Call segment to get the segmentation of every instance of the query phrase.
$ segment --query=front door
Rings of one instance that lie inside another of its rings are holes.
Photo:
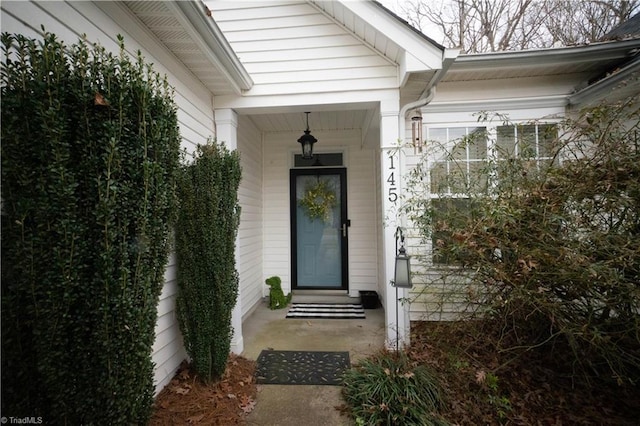
[[[325,168],[323,169],[292,169],[290,175],[292,258],[292,288],[297,289],[332,289],[348,290],[347,256],[348,228],[346,194],[346,168]]]

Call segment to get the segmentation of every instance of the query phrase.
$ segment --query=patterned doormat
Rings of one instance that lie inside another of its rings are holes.
[[[285,318],[301,318],[352,319],[365,319],[365,312],[362,304],[340,304],[318,303],[294,303],[291,306]]]
[[[257,384],[309,385],[340,385],[342,375],[346,369],[350,368],[349,352],[290,351],[262,350],[257,360],[256,377]]]

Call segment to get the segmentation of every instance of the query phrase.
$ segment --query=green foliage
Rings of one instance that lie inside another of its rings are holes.
[[[618,383],[637,383],[640,378],[640,204],[640,112],[637,98],[619,104],[593,107],[559,124],[565,132],[547,146],[548,159],[543,162],[525,150],[517,157],[500,151],[496,158],[489,159],[483,172],[489,186],[483,191],[467,190],[464,196],[465,208],[433,210],[434,203],[420,194],[420,174],[413,175],[412,196],[405,207],[427,241],[437,232],[446,234],[433,243],[434,251],[471,271],[467,296],[487,307],[480,312],[501,332],[500,350],[512,352],[515,356],[529,350],[555,351],[556,359],[584,377],[614,378]],[[440,194],[440,201],[453,199],[450,194]],[[443,274],[458,272],[442,269]]]
[[[150,415],[153,401],[153,367],[151,359],[157,305],[168,255],[170,222],[175,206],[175,176],[179,162],[179,136],[172,89],[139,55],[132,61],[125,53],[121,36],[121,55],[115,56],[85,42],[66,47],[48,32],[42,42],[4,33],[2,37],[2,304],[2,411],[4,416],[41,416],[50,424],[145,424]]]
[[[436,413],[442,404],[440,386],[435,376],[426,365],[420,365],[409,360],[403,352],[397,353],[383,353],[363,360],[346,372],[343,378],[343,395],[352,415],[358,424],[371,425],[447,425]]]
[[[487,393],[488,402],[495,408],[497,416],[501,423],[506,422],[507,418],[507,414],[511,411],[511,402],[507,396],[501,396],[500,393],[498,383],[499,381],[498,376],[492,373],[484,373],[483,371],[476,374],[477,382],[481,384],[483,388]]]
[[[281,286],[281,281],[280,277],[276,276],[271,277],[266,279],[265,282],[270,288],[269,293],[269,308],[273,310],[278,309],[282,309],[286,307],[290,302],[292,298],[292,294],[290,293],[285,296]]]
[[[224,373],[232,336],[231,317],[238,293],[238,277],[235,267],[235,241],[239,224],[240,212],[237,196],[241,173],[239,156],[237,152],[230,152],[222,145],[214,142],[203,146],[199,146],[193,163],[185,166],[180,175],[178,187],[180,206],[175,232],[179,292],[177,300],[178,316],[187,349],[198,375],[206,381],[217,379]]]

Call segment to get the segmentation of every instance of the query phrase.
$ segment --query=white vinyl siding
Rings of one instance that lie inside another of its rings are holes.
[[[168,75],[169,82],[175,89],[175,98],[183,148],[192,153],[198,143],[203,144],[213,134],[212,95],[171,53],[146,30],[138,25],[138,21],[120,5],[108,2],[99,5],[89,2],[21,2],[2,1],[2,31],[20,33],[33,38],[41,38],[41,25],[69,45],[76,43],[85,33],[90,42],[98,42],[108,50],[118,54],[117,34],[123,35],[126,51],[133,55],[140,49],[146,61],[152,63],[157,72]],[[181,362],[186,356],[174,309],[177,290],[175,264],[175,256],[170,256],[165,276],[165,282],[158,306],[158,317],[152,358],[155,365],[155,384],[157,393],[169,382]],[[102,10],[106,9],[118,16],[113,18]]]
[[[398,86],[398,66],[377,52],[332,19],[324,15],[320,10],[304,1],[298,2],[275,1],[267,2],[207,1],[207,5],[211,10],[214,18],[256,84],[247,94],[258,95],[330,92],[343,89],[350,90],[367,90],[393,88]]]
[[[237,268],[240,280],[240,294],[239,298],[242,302],[242,312],[243,319],[259,303],[262,297],[262,285],[265,279],[263,275],[263,204],[264,200],[262,176],[262,145],[261,134],[248,117],[238,116],[238,131],[237,148],[240,154],[242,170],[242,178],[238,194],[241,207],[241,219],[238,234],[238,259]]]

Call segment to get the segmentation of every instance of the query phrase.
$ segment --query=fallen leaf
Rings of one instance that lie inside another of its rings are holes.
[[[173,389],[175,393],[182,395],[185,395],[189,393],[190,389],[187,387],[180,387],[178,386]]]
[[[475,376],[476,378],[476,382],[479,383],[484,383],[486,379],[486,372],[482,370],[478,370],[480,371],[477,371]]]
[[[250,413],[255,408],[256,402],[251,398],[247,396],[243,396],[239,405],[243,412],[246,414]]]
[[[95,93],[94,101],[94,105],[99,106],[108,106],[110,105],[108,101],[104,98],[104,96],[98,92]]]
[[[203,419],[205,415],[203,414],[195,416],[194,416],[187,418],[187,422],[190,424],[194,424],[199,422]]]

